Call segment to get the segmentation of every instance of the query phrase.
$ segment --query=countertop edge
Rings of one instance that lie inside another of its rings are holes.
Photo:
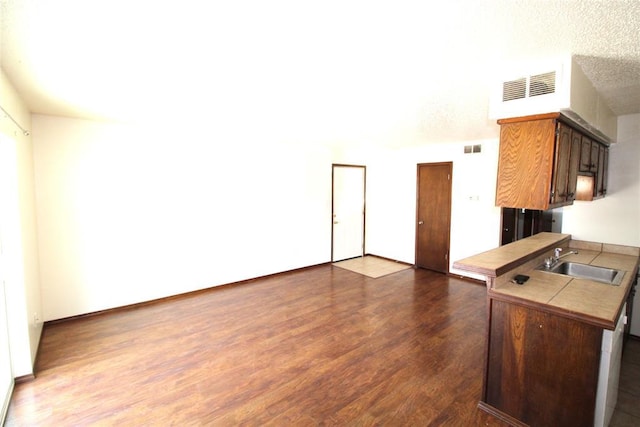
[[[551,240],[546,244],[529,253],[522,255],[505,262],[505,263],[493,268],[480,266],[476,264],[471,263],[473,259],[483,255],[514,244],[518,244],[521,240],[483,252],[480,254],[460,260],[454,262],[452,267],[459,270],[480,274],[494,278],[499,276],[527,262],[556,247],[561,246],[571,241],[571,234],[557,234],[556,238]]]
[[[529,300],[525,298],[493,291],[494,290],[488,290],[488,296],[492,299],[503,301],[532,308],[544,312],[560,316],[569,319],[578,321],[592,325],[600,328],[612,330],[616,327],[616,321],[609,321],[609,320],[579,312],[570,310],[540,302]],[[622,304],[618,310],[618,317],[624,303]]]

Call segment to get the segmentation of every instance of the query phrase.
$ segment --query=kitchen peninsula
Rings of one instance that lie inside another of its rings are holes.
[[[453,268],[484,275],[487,281],[488,321],[483,392],[479,407],[512,425],[607,425],[617,398],[617,384],[626,302],[637,275],[640,248],[574,240],[568,234],[540,233],[530,237],[454,262]],[[559,254],[564,254],[561,261],[619,270],[623,276],[619,285],[604,284],[598,281],[538,269],[548,259],[554,259]],[[519,285],[514,278],[519,275],[527,279]]]

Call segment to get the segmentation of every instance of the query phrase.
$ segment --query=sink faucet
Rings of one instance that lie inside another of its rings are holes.
[[[578,254],[578,251],[570,251],[562,255],[560,255],[560,253],[562,250],[562,248],[556,248],[554,251],[555,258],[556,262],[563,258],[572,254]]]
[[[554,265],[561,259],[572,254],[578,254],[578,251],[570,251],[565,254],[561,255],[560,256],[560,252],[564,249],[560,248],[555,248],[554,251],[554,255],[553,257],[545,258],[545,267],[550,268]]]

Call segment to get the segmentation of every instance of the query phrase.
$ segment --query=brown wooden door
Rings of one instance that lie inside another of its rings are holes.
[[[451,210],[451,190],[452,162],[444,163],[419,164],[417,176],[417,208],[416,241],[416,266],[444,273],[449,273],[449,253]]]

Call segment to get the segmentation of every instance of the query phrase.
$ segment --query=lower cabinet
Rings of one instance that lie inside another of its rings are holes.
[[[513,425],[548,426],[593,426],[595,412],[603,329],[595,326],[508,301],[490,298],[489,335],[487,345],[487,360],[483,396],[479,406],[484,410]]]

